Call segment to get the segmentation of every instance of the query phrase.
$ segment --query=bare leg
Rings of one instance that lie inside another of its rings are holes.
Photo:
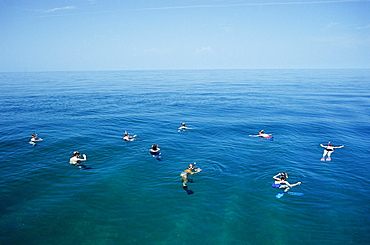
[[[323,157],[324,158],[329,152],[326,150],[324,150],[322,158]]]
[[[278,188],[283,189],[284,189],[284,192],[286,192],[291,188],[287,185],[282,185]]]
[[[331,161],[331,153],[332,155],[333,151],[328,151],[328,156],[326,160],[327,161]]]
[[[286,192],[284,193],[288,192],[289,189],[293,187],[301,184],[301,182],[298,182],[294,184],[290,184],[290,186],[286,185],[283,185],[279,188],[285,188],[284,192]]]
[[[182,177],[183,183],[183,184],[184,187],[188,185],[186,185],[188,182],[187,176],[184,176]]]
[[[328,154],[328,158],[330,158],[332,153],[333,153],[333,151],[329,151]]]

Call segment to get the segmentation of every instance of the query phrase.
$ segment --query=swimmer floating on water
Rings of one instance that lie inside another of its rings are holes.
[[[132,136],[128,136],[130,135],[126,132],[125,131],[123,139],[126,141],[134,141],[137,136],[137,135]]]
[[[199,168],[195,169],[195,163],[196,165],[195,161],[193,164],[189,164],[187,169],[184,170],[180,175],[182,179],[182,184],[184,188],[187,188],[187,184],[189,181],[188,176],[189,174],[192,175],[196,173],[198,173],[202,171],[203,170]]]
[[[78,151],[74,151],[73,154],[73,155],[70,159],[70,164],[76,166],[80,168],[88,169],[90,167],[88,167],[79,163],[82,161],[86,161],[87,159],[86,155],[84,154],[82,154],[82,158],[80,158],[80,153]]]
[[[194,129],[192,128],[186,127],[186,123],[181,123],[181,125],[178,129],[178,132],[185,131],[187,129]]]
[[[36,145],[38,141],[42,141],[42,139],[41,138],[37,138],[37,134],[33,133],[31,136],[30,142],[29,143],[35,146]]]
[[[258,136],[266,138],[271,136],[273,134],[268,134],[264,133],[264,130],[260,130]]]
[[[294,184],[291,184],[287,181],[285,180],[288,178],[288,174],[284,172],[282,173],[278,173],[277,175],[273,176],[273,179],[275,179],[275,181],[272,185],[273,189],[274,188],[284,189],[284,193],[288,192],[289,189],[293,187],[301,184],[303,182],[298,182]]]
[[[260,134],[254,135],[250,135],[248,136],[255,137],[260,137],[262,140],[262,138],[266,138],[273,139],[272,134],[268,134],[264,133],[264,130],[260,130],[259,133]]]
[[[329,142],[328,143],[327,145],[320,144],[321,147],[325,148],[323,153],[323,157],[322,155],[321,161],[325,161],[325,156],[327,155],[326,161],[331,161],[331,155],[334,151],[334,149],[336,149],[343,148],[344,146],[344,145],[337,147],[336,147]]]
[[[159,145],[153,144],[151,149],[149,151],[150,154],[158,160],[161,160],[161,156],[160,149],[158,146]]]

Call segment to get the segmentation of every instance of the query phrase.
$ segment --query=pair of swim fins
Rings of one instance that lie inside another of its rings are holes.
[[[285,193],[290,194],[288,195],[303,196],[304,194],[305,193],[295,192],[281,192],[277,194],[276,193],[276,198],[280,199],[280,198],[284,196]]]

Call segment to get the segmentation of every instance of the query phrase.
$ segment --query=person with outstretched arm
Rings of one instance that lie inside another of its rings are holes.
[[[134,141],[137,136],[138,135],[131,136],[126,132],[125,131],[123,139],[126,141]]]
[[[303,182],[298,182],[294,184],[291,184],[286,180],[288,177],[287,173],[283,172],[284,173],[279,173],[274,176],[273,175],[274,183],[272,185],[273,189],[274,188],[284,189],[284,192],[288,192],[289,189],[293,187],[301,184]]]
[[[81,159],[80,154],[78,151],[75,151],[74,150],[73,155],[70,159],[69,163],[72,165],[77,166],[79,166],[81,161],[86,161],[87,159],[86,155],[84,154],[83,154]]]
[[[185,189],[187,186],[188,181],[189,183],[188,176],[189,174],[192,175],[196,173],[198,173],[202,171],[203,170],[199,168],[195,169],[195,163],[196,165],[195,161],[193,164],[189,164],[187,169],[184,170],[180,175],[182,179],[182,184]]]
[[[325,156],[327,156],[326,161],[331,161],[331,155],[334,151],[334,149],[336,149],[343,148],[344,146],[344,145],[336,147],[332,144],[329,141],[327,145],[320,144],[321,147],[325,148],[322,156],[321,161],[325,161]]]

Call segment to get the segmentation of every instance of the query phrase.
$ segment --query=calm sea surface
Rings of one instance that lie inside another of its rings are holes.
[[[196,245],[219,245],[252,244],[263,245],[370,244],[370,143],[370,70],[172,70],[164,71],[56,72],[24,73],[0,73],[1,170],[0,187],[0,244],[64,244],[109,245],[113,244]],[[289,172],[289,182],[303,181],[291,191],[305,194],[300,196],[286,194],[278,200],[275,196],[280,190],[271,188],[272,176],[282,171]],[[188,184],[188,192],[183,189],[179,174],[194,160],[203,171],[192,176],[193,182]],[[86,165],[92,169],[82,170],[69,164],[70,152],[77,150],[87,155]],[[345,148],[335,150],[330,161],[320,161],[323,151],[320,145],[329,142]],[[148,154],[152,144],[158,144],[162,153],[162,161],[158,161]],[[249,137],[262,129],[274,136],[273,140]],[[125,131],[138,135],[139,141],[124,142],[122,138]],[[28,143],[32,132],[44,139],[35,147]],[[192,129],[178,134],[177,129],[183,121]]]

